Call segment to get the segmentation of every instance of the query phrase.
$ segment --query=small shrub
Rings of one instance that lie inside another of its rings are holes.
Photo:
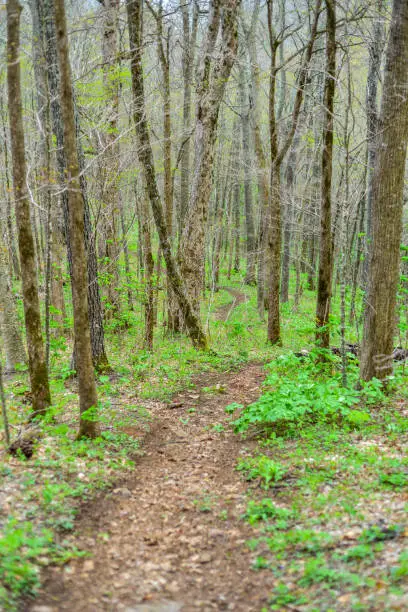
[[[254,425],[280,432],[283,430],[315,423],[320,422],[341,422],[356,428],[366,425],[371,419],[369,412],[356,407],[362,404],[372,405],[381,401],[385,398],[380,381],[374,380],[364,384],[362,390],[342,387],[341,372],[333,371],[333,364],[316,364],[312,354],[305,361],[291,353],[281,357],[269,365],[270,372],[265,381],[265,391],[258,400],[245,408],[234,422],[235,430],[244,433],[249,427]],[[358,371],[354,365],[350,377],[353,382],[357,381]]]
[[[356,586],[360,586],[362,580],[358,575],[345,571],[338,571],[327,566],[324,559],[317,557],[306,562],[303,575],[299,582],[300,585],[305,587],[317,584],[319,584],[324,588],[329,588],[336,585],[347,584]]]
[[[260,456],[244,459],[240,459],[237,466],[237,471],[242,471],[246,473],[246,479],[249,480],[260,479],[262,483],[263,488],[267,489],[273,483],[280,481],[286,473],[286,468],[277,462],[274,461],[265,455],[258,455]]]
[[[0,609],[4,604],[4,609],[12,610],[17,599],[22,596],[34,594],[39,585],[38,558],[47,552],[52,541],[52,536],[50,531],[44,529],[40,532],[36,533],[32,524],[28,522],[18,524],[17,520],[11,520],[5,525],[0,538],[0,582],[3,586],[0,590]]]
[[[379,480],[381,484],[397,488],[403,487],[408,485],[408,474],[401,472],[397,472],[393,473],[383,473],[379,475]]]
[[[374,558],[374,553],[370,545],[365,544],[361,544],[351,548],[345,553],[344,558],[345,561],[352,561],[357,560],[370,559],[370,560]]]
[[[408,550],[404,550],[400,555],[398,560],[399,564],[391,569],[391,577],[394,582],[399,582],[408,577]]]
[[[260,501],[259,503],[251,500],[248,504],[244,518],[252,525],[260,521],[265,521],[269,519],[275,519],[286,520],[293,517],[294,511],[276,506],[271,499],[267,498]]]

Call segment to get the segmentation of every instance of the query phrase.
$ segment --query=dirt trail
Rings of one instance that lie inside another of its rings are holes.
[[[176,395],[171,404],[158,404],[153,412],[153,429],[143,444],[144,456],[137,460],[133,477],[107,495],[102,496],[89,504],[76,525],[76,544],[92,553],[90,558],[73,560],[66,567],[51,567],[46,571],[43,590],[30,611],[42,612],[61,611],[89,612],[93,611],[158,612],[214,610],[258,611],[266,604],[271,587],[271,577],[250,570],[252,554],[244,544],[251,533],[241,518],[246,506],[246,485],[235,469],[237,456],[251,446],[251,442],[243,442],[226,427],[224,432],[219,425],[227,422],[224,407],[233,402],[245,404],[257,398],[263,377],[263,366],[251,364],[237,373],[203,375],[196,380],[196,388]],[[235,294],[236,301],[246,299]]]
[[[218,308],[216,314],[216,318],[219,320],[227,321],[232,311],[239,305],[247,301],[247,296],[235,288],[227,287],[219,287],[228,292],[233,298],[232,302]]]

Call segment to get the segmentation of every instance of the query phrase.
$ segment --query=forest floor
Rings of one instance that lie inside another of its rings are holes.
[[[115,439],[108,410],[105,438],[99,444],[67,442],[65,429],[49,447],[47,437],[41,442],[35,463],[12,460],[2,469],[11,475],[2,491],[17,503],[26,518],[59,529],[56,563],[48,545],[36,544],[29,528],[22,542],[44,567],[36,600],[24,599],[19,608],[24,612],[159,612],[229,610],[256,612],[274,610],[375,612],[408,609],[408,458],[408,405],[406,392],[394,394],[390,402],[371,388],[373,402],[368,423],[362,410],[352,410],[353,425],[342,420],[295,423],[289,431],[266,435],[253,426],[245,435],[237,434],[232,421],[269,388],[262,384],[271,372],[289,384],[289,406],[311,385],[312,378],[302,378],[312,372],[324,402],[338,404],[344,397],[333,400],[332,387],[338,376],[333,365],[326,382],[313,365],[286,348],[281,357],[259,355],[243,365],[233,360],[227,371],[204,370],[171,396],[160,398],[156,387],[142,397],[129,379],[119,376],[114,389],[104,378],[99,387],[112,395],[122,419],[118,426],[126,437]],[[212,314],[221,325],[228,320],[229,342],[257,332],[247,294],[231,286]],[[12,551],[22,550],[9,539],[4,540],[11,550],[3,559],[0,545],[0,576],[22,560]],[[93,480],[105,487],[101,492],[86,493]],[[74,521],[69,500],[79,498]],[[309,334],[311,329],[299,318],[300,333]],[[66,405],[59,419],[70,423]],[[303,336],[290,340],[300,348]],[[243,324],[243,309],[247,309],[249,320]],[[212,330],[221,334],[215,320]],[[171,383],[169,368],[164,373]]]
[[[248,571],[253,555],[245,544],[252,530],[240,521],[247,504],[247,486],[236,470],[237,457],[248,454],[256,441],[243,443],[228,426],[225,407],[232,403],[249,404],[259,396],[264,373],[262,364],[249,364],[238,372],[200,375],[194,379],[194,388],[174,395],[171,403],[155,402],[149,406],[152,422],[142,445],[143,455],[137,462],[136,472],[107,494],[99,497],[85,507],[76,525],[77,547],[89,552],[89,558],[72,560],[66,567],[55,566],[47,569],[43,588],[32,610],[47,612],[58,610],[82,611],[111,610],[173,612],[180,610],[258,610],[267,602],[272,582],[260,574]],[[217,308],[216,319],[226,321],[234,309],[246,300],[245,294],[234,288],[225,288],[233,300]]]
[[[220,428],[226,419],[225,406],[233,402],[247,403],[257,398],[263,377],[262,366],[251,365],[234,374],[205,376],[196,381],[197,390],[177,394],[172,404],[160,404],[152,411],[153,421],[151,431],[143,444],[144,456],[138,461],[134,475],[108,494],[95,500],[85,511],[76,526],[78,547],[90,551],[90,558],[73,560],[65,568],[57,567],[48,570],[40,602],[54,610],[80,611],[111,610],[210,610],[259,610],[267,601],[272,582],[259,573],[249,571],[252,554],[245,545],[252,532],[240,519],[246,508],[247,486],[235,468],[237,458],[253,445],[241,441],[230,429],[215,431],[214,425]]]
[[[398,442],[378,437],[367,442],[357,433],[348,440],[347,454],[359,453],[360,459],[353,465],[343,466],[348,475],[344,478],[336,462],[344,451],[343,441],[332,440],[324,453],[324,440],[314,441],[323,453],[314,456],[317,447],[296,449],[296,442],[288,442],[285,454],[276,449],[272,456],[284,460],[289,475],[265,493],[259,480],[249,485],[236,470],[238,459],[244,460],[259,452],[259,441],[239,438],[231,429],[225,407],[235,402],[246,404],[258,398],[264,374],[262,365],[252,364],[235,373],[198,377],[194,391],[178,393],[171,404],[159,403],[152,409],[153,423],[143,443],[143,456],[138,460],[134,474],[84,508],[75,528],[76,545],[89,553],[88,557],[71,561],[63,567],[57,565],[46,570],[44,585],[31,612],[78,611],[166,612],[204,610],[259,611],[268,609],[268,601],[274,610],[407,610],[408,593],[406,557],[407,535],[406,514],[408,498],[405,488],[366,487],[370,480],[370,449],[387,457],[404,458],[408,445],[406,436]],[[280,529],[287,530],[293,517],[295,529],[275,533],[275,539],[260,538],[259,513],[267,515],[270,509],[278,510],[278,516],[270,516]],[[336,566],[325,564],[321,555],[328,552]],[[301,505],[301,515],[290,517],[296,502]],[[333,441],[340,454],[333,456]],[[299,466],[307,459],[306,469]]]

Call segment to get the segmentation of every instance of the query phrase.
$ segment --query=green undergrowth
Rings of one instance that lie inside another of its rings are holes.
[[[37,424],[39,434],[32,458],[0,456],[1,491],[3,507],[0,517],[0,607],[11,610],[20,596],[34,594],[39,584],[39,567],[51,562],[62,562],[83,552],[75,549],[73,535],[75,521],[82,504],[92,498],[99,490],[109,488],[134,469],[140,439],[150,427],[149,401],[154,400],[168,401],[178,390],[195,387],[194,377],[208,375],[211,381],[211,373],[234,371],[251,361],[266,362],[277,358],[283,376],[286,367],[290,368],[291,352],[309,347],[313,343],[315,294],[305,290],[298,308],[293,307],[293,300],[282,306],[282,334],[284,347],[270,347],[266,341],[266,322],[260,320],[256,303],[256,288],[245,286],[242,274],[235,274],[228,280],[223,269],[219,287],[228,287],[244,295],[245,299],[231,309],[224,309],[235,298],[223,288],[216,292],[208,291],[202,306],[202,319],[210,339],[211,350],[207,352],[196,351],[184,335],[169,337],[163,324],[165,311],[163,289],[159,290],[158,324],[154,336],[154,350],[151,354],[143,349],[143,287],[134,279],[131,286],[135,297],[135,308],[131,312],[126,306],[126,286],[122,286],[122,306],[119,314],[106,323],[106,345],[112,372],[99,375],[97,380],[99,402],[95,412],[101,427],[100,436],[94,441],[76,440],[78,421],[78,402],[76,384],[70,368],[72,339],[67,336],[51,338],[51,378],[53,406],[48,419]],[[22,371],[6,381],[7,403],[13,438],[29,418],[28,394],[29,386],[26,372]],[[256,462],[243,458],[242,471],[252,484],[261,480],[265,491],[286,484],[288,476],[287,469],[278,458]],[[377,479],[385,489],[404,486],[402,475],[385,470]],[[67,329],[72,328],[72,313],[67,299]],[[336,300],[332,319],[334,330],[338,322]],[[354,328],[348,328],[349,341],[355,340]],[[244,430],[246,426],[242,420],[236,428]],[[259,422],[262,428],[269,428],[270,423]],[[305,428],[311,415],[304,414]],[[102,275],[101,283],[110,281]],[[293,421],[289,429],[296,430]],[[267,378],[274,375],[271,369]],[[398,427],[394,420],[390,425]]]
[[[22,453],[15,457],[5,456],[0,466],[0,474],[5,501],[0,523],[0,609],[14,610],[20,598],[34,595],[39,585],[39,569],[50,563],[64,563],[72,558],[86,553],[75,548],[72,535],[77,516],[82,504],[90,499],[99,491],[107,488],[135,468],[135,456],[139,451],[138,438],[126,432],[131,427],[143,428],[148,427],[149,415],[136,406],[129,405],[120,411],[112,407],[106,398],[100,403],[101,434],[94,440],[77,440],[72,401],[77,399],[73,394],[64,392],[53,383],[54,398],[60,398],[60,403],[55,402],[47,418],[38,425],[38,439],[34,445],[33,456],[27,460]]]
[[[236,404],[226,408],[231,424],[240,436],[258,436],[258,450],[249,454],[245,450],[237,462],[237,468],[249,482],[247,510],[241,519],[253,526],[254,534],[247,544],[253,556],[252,570],[272,572],[274,585],[267,610],[297,609],[306,611],[381,610],[403,609],[408,595],[408,527],[407,523],[408,461],[408,380],[403,368],[397,367],[386,394],[377,380],[362,386],[358,385],[358,368],[350,355],[347,374],[348,386],[343,388],[340,360],[331,355],[312,352],[307,355],[284,354],[269,364],[261,398],[245,408]]]
[[[382,389],[381,381],[374,379],[367,383],[359,383],[358,367],[350,362],[347,375],[349,386],[345,387],[342,382],[342,373],[337,366],[337,358],[328,351],[315,350],[304,356],[297,356],[291,353],[277,357],[267,368],[267,375],[264,385],[264,391],[259,399],[241,413],[234,423],[236,431],[244,432],[251,426],[258,426],[264,430],[270,430],[276,433],[295,431],[304,425],[316,422],[341,422],[353,428],[368,424],[371,419],[368,407],[386,402],[387,398]],[[393,381],[396,385],[400,381]]]
[[[124,305],[120,315],[106,324],[106,345],[112,372],[97,376],[99,402],[95,412],[100,425],[101,434],[95,441],[76,440],[78,424],[78,403],[76,383],[70,368],[72,345],[70,337],[51,336],[51,389],[53,404],[47,419],[37,423],[38,437],[32,457],[28,460],[21,454],[15,458],[5,454],[0,455],[1,501],[0,530],[0,608],[13,611],[20,597],[34,595],[39,585],[39,569],[48,563],[55,562],[65,563],[70,557],[84,553],[75,549],[74,536],[75,520],[82,505],[103,489],[107,489],[135,469],[135,458],[139,452],[139,440],[150,427],[151,418],[148,408],[150,400],[169,400],[176,391],[187,387],[194,388],[193,377],[198,374],[236,370],[250,360],[271,358],[275,352],[265,342],[265,324],[260,321],[256,311],[255,290],[242,285],[238,275],[231,284],[249,296],[239,313],[231,312],[227,322],[218,320],[217,309],[233,301],[231,294],[224,290],[208,295],[203,307],[203,320],[211,339],[211,352],[196,351],[185,336],[168,337],[161,326],[163,308],[159,308],[159,324],[155,332],[154,353],[143,350],[143,314],[141,302],[136,302],[134,311],[128,312]],[[23,370],[6,381],[7,404],[13,440],[29,421],[29,384],[27,373]],[[72,327],[72,314],[68,307],[67,327]]]

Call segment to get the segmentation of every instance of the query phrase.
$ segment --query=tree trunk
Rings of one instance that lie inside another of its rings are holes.
[[[201,293],[204,276],[205,246],[205,232],[207,223],[209,199],[211,190],[214,149],[217,129],[219,110],[229,76],[236,56],[238,40],[237,31],[237,16],[240,0],[226,0],[222,3],[218,0],[212,0],[210,7],[210,18],[200,78],[196,119],[195,144],[195,166],[189,207],[181,241],[180,256],[181,270],[195,314],[199,317]],[[221,30],[222,46],[214,66],[212,69],[212,58],[220,24]]]
[[[268,321],[267,340],[272,344],[281,344],[279,296],[280,294],[281,242],[281,211],[280,176],[282,163],[291,145],[296,132],[298,121],[303,99],[308,70],[312,55],[317,32],[321,0],[316,0],[316,6],[309,39],[296,84],[297,88],[293,107],[291,123],[285,140],[280,149],[278,143],[278,130],[275,105],[276,93],[276,77],[278,69],[276,63],[276,54],[281,42],[276,37],[273,25],[273,0],[267,0],[268,20],[268,29],[271,54],[269,82],[269,125],[271,158],[270,191],[270,205],[266,220],[266,227],[270,227],[267,238],[268,244],[266,266],[269,271],[268,312]]]
[[[46,245],[44,258],[45,262],[45,273],[44,277],[45,293],[45,351],[47,367],[49,369],[50,347],[51,290],[52,260],[52,220],[51,213],[52,209],[51,188],[52,183],[51,168],[51,138],[50,115],[50,103],[46,71],[43,59],[44,23],[41,3],[31,0],[30,5],[32,16],[32,43],[34,70],[37,99],[36,115],[39,128],[40,151],[37,174],[40,200],[42,207],[46,212],[45,219],[43,214],[42,224],[45,228]]]
[[[372,253],[369,263],[369,275],[360,366],[361,379],[368,380],[374,377],[383,379],[392,372],[392,356],[395,327],[395,316],[396,296],[399,277],[400,247],[402,228],[404,173],[408,138],[408,3],[404,0],[394,0],[386,59],[382,101],[378,127],[379,131],[376,143],[376,155],[372,187]]]
[[[106,355],[104,338],[103,315],[98,279],[98,271],[95,241],[86,194],[86,180],[84,174],[84,156],[78,142],[78,150],[80,170],[80,182],[84,203],[84,226],[87,255],[88,281],[88,302],[93,363],[97,370],[105,370],[109,368],[109,363]],[[49,0],[36,0],[44,3],[44,15],[45,25],[47,74],[51,100],[51,113],[52,125],[57,147],[57,164],[60,184],[64,185],[66,172],[66,159],[64,145],[64,130],[59,97],[60,75],[56,58],[57,54],[55,28],[53,13],[53,3]],[[72,277],[72,252],[68,227],[69,223],[68,196],[65,189],[61,195],[64,223],[64,228],[69,268]],[[74,129],[78,130],[78,120]]]
[[[132,285],[132,278],[130,266],[129,250],[128,245],[128,231],[125,224],[125,216],[123,203],[122,198],[119,192],[120,217],[123,249],[125,264],[125,269],[127,292],[127,304],[130,311],[134,310],[133,300]]]
[[[257,299],[258,309],[261,320],[263,320],[265,311],[266,268],[265,262],[268,239],[268,229],[267,225],[269,202],[269,191],[267,161],[261,137],[259,99],[261,90],[260,71],[257,58],[256,43],[257,39],[256,32],[256,26],[258,21],[260,6],[259,0],[255,1],[250,27],[244,31],[249,55],[251,70],[251,85],[252,111],[250,115],[254,141],[254,145],[257,167],[257,172],[258,192],[260,200],[260,215],[258,237],[257,242],[259,254],[258,258],[257,281]]]
[[[64,245],[61,214],[61,203],[58,201],[52,205],[51,214],[51,220],[52,242],[51,247],[52,251],[51,258],[52,263],[51,278],[51,303],[53,307],[52,319],[53,323],[52,329],[52,333],[57,336],[62,333],[65,327],[66,309],[64,291],[64,271],[65,267],[64,254]]]
[[[4,160],[5,187],[6,199],[6,208],[4,212],[6,217],[7,225],[6,224],[7,232],[7,244],[9,252],[10,270],[10,278],[14,277],[19,280],[21,276],[20,265],[15,240],[15,234],[13,230],[12,205],[10,194],[11,190],[9,171],[8,141],[6,127],[6,112],[3,103],[3,98],[1,95],[0,100],[0,112],[2,123],[3,140]]]
[[[146,351],[153,351],[153,338],[155,321],[154,304],[154,289],[153,285],[154,263],[152,251],[150,225],[148,199],[147,192],[145,189],[141,203],[141,219],[143,243],[144,280],[145,287],[144,292],[145,333],[144,343]]]
[[[163,156],[164,178],[164,203],[168,238],[173,244],[173,189],[172,166],[172,144],[171,107],[170,72],[170,28],[164,33],[163,24],[163,6],[161,1],[157,12],[148,1],[147,5],[156,20],[156,33],[158,58],[162,74],[163,108]],[[179,312],[169,278],[167,278],[167,328],[170,333],[176,333],[180,331],[180,321]]]
[[[141,35],[142,0],[127,0],[127,8],[130,46],[131,52],[131,68],[134,103],[133,117],[139,143],[138,154],[143,171],[162,251],[170,281],[190,337],[194,345],[203,349],[207,349],[207,340],[202,328],[199,316],[195,313],[189,300],[180,274],[173,258],[164,215],[155,176],[153,154],[151,146],[145,106]]]
[[[13,182],[22,278],[23,299],[27,340],[32,400],[34,415],[44,415],[51,402],[47,369],[42,335],[38,289],[37,271],[33,235],[31,226],[29,198],[26,182],[26,172],[25,145],[23,125],[23,113],[21,95],[21,77],[19,51],[20,17],[21,7],[18,0],[7,0],[7,58],[8,96],[13,172]]]
[[[371,34],[372,38],[369,45],[369,63],[367,79],[366,113],[367,115],[367,171],[366,178],[367,182],[366,199],[366,212],[365,216],[366,222],[366,250],[364,264],[364,281],[366,287],[369,261],[369,254],[371,250],[372,236],[372,209],[373,187],[373,177],[376,149],[376,140],[378,123],[377,95],[380,78],[381,64],[385,38],[384,25],[384,19],[381,13],[384,9],[384,0],[377,0],[377,5],[375,9],[378,13],[375,19],[373,29]]]
[[[250,145],[250,136],[249,121],[250,105],[247,94],[247,87],[246,82],[247,76],[245,68],[241,66],[240,69],[239,82],[241,114],[242,141],[244,176],[244,190],[245,212],[246,236],[246,244],[247,262],[245,280],[246,285],[255,285],[256,282],[255,277],[256,270],[255,266],[256,250],[255,229],[253,209],[253,201],[251,168],[252,164]]]
[[[119,257],[120,253],[119,242],[120,207],[119,196],[119,154],[118,131],[119,96],[119,83],[117,59],[118,49],[119,0],[100,0],[103,6],[103,28],[102,41],[103,79],[105,94],[106,111],[104,121],[108,128],[102,135],[102,142],[103,150],[100,157],[100,166],[103,170],[101,202],[102,208],[102,220],[101,237],[103,245],[103,256],[105,260],[109,281],[105,287],[109,308],[105,309],[106,315],[111,317],[117,315],[120,309],[119,284],[120,280],[119,267]]]
[[[283,241],[282,281],[281,282],[281,302],[284,303],[288,302],[289,298],[290,266],[290,260],[291,242],[293,218],[294,214],[293,211],[294,207],[292,202],[294,195],[295,171],[297,155],[298,139],[295,137],[288,159],[286,171],[286,186],[287,190],[284,222]]]
[[[233,233],[232,238],[234,254],[233,263],[233,269],[234,273],[238,274],[240,270],[240,259],[241,255],[240,248],[240,244],[241,234],[240,230],[241,224],[241,192],[240,169],[240,149],[239,126],[238,121],[235,121],[233,129],[234,155],[233,159],[232,180],[233,181],[232,188],[233,192],[232,215]]]
[[[60,73],[60,99],[61,109],[64,126],[64,146],[67,164],[67,184],[69,215],[69,232],[72,251],[72,292],[74,319],[75,353],[79,387],[80,411],[80,424],[78,437],[95,437],[98,432],[94,414],[86,414],[90,409],[97,410],[97,393],[92,358],[88,311],[88,294],[87,287],[88,281],[84,235],[84,202],[79,179],[79,167],[72,88],[71,70],[70,66],[64,0],[54,0],[55,20],[58,58]]]
[[[332,231],[331,225],[332,179],[334,120],[334,105],[336,70],[336,25],[335,0],[326,0],[327,17],[326,30],[326,70],[324,94],[324,117],[322,163],[322,182],[320,228],[320,247],[318,289],[316,312],[316,320],[317,324],[316,339],[321,348],[329,348],[330,339],[329,320],[332,290],[333,258]]]
[[[0,330],[5,350],[6,360],[5,371],[8,373],[16,371],[16,365],[25,363],[26,359],[24,346],[20,331],[20,324],[18,318],[16,305],[8,278],[8,255],[6,246],[2,243],[2,235],[0,235]],[[0,226],[0,233],[2,228]]]
[[[272,344],[281,344],[279,299],[280,289],[281,245],[281,187],[280,183],[281,165],[278,148],[278,138],[275,103],[276,93],[276,54],[278,45],[273,32],[272,21],[272,1],[268,0],[268,20],[271,50],[271,61],[269,85],[269,126],[271,161],[270,184],[270,203],[264,222],[267,229],[267,246],[265,267],[268,272],[268,313],[267,340]]]
[[[3,369],[2,364],[0,358],[0,397],[1,409],[4,431],[4,437],[7,450],[10,444],[10,433],[8,416],[7,411],[6,398],[3,380]]]
[[[194,1],[192,21],[190,26],[189,4],[180,0],[183,22],[183,53],[182,58],[183,80],[183,138],[184,144],[180,164],[180,196],[179,219],[179,236],[181,237],[183,230],[188,207],[190,183],[190,146],[192,82],[192,78],[197,34],[198,18],[199,11],[198,2]]]
[[[356,252],[352,275],[352,290],[350,304],[349,323],[352,324],[354,320],[357,322],[356,311],[355,305],[359,275],[364,249],[363,237],[364,233],[365,212],[364,205],[364,196],[359,199],[357,214],[358,234],[356,244]]]

